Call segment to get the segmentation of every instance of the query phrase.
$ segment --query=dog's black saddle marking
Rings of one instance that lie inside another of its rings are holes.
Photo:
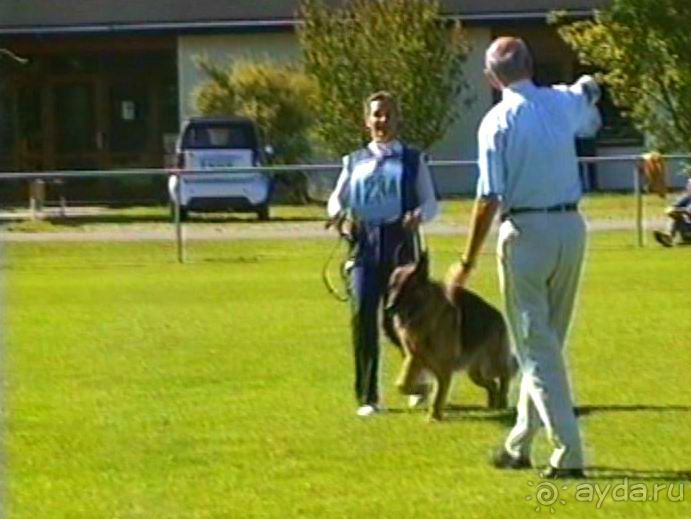
[[[474,292],[464,289],[456,298],[453,302],[460,309],[462,322],[461,331],[462,344],[479,344],[489,339],[491,335],[499,329],[504,329],[505,324],[501,313],[493,306]],[[495,326],[500,323],[502,326]]]

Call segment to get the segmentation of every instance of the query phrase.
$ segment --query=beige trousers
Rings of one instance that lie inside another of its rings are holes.
[[[534,435],[542,422],[554,447],[549,463],[556,468],[581,468],[584,464],[578,423],[574,411],[564,356],[564,346],[576,299],[585,247],[586,227],[581,215],[576,212],[559,213],[520,213],[503,222],[499,228],[498,250],[500,281],[510,328],[522,374],[517,411],[517,421],[506,440],[505,447],[514,456],[529,456]]]

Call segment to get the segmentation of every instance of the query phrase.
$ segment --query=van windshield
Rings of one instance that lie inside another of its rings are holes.
[[[247,125],[239,125],[217,124],[215,125],[193,125],[187,128],[183,141],[183,147],[187,149],[256,149],[256,139],[252,127]]]

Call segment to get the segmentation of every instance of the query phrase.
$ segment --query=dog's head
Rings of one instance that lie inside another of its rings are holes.
[[[405,320],[406,316],[413,313],[415,309],[424,303],[424,293],[421,289],[429,282],[429,260],[426,253],[422,253],[417,263],[407,264],[396,268],[390,276],[385,311],[392,315],[398,315]]]

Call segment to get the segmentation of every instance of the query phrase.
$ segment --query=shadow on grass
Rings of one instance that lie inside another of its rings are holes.
[[[227,263],[233,264],[242,263],[260,263],[266,257],[259,255],[255,255],[253,256],[238,256],[226,258],[205,258],[201,259],[201,262],[206,263],[218,263],[222,264]]]
[[[632,479],[670,481],[691,481],[691,470],[641,469],[636,469],[602,466],[587,467],[587,473],[590,479],[621,480],[625,478]],[[577,416],[588,416],[594,413],[643,412],[691,412],[691,406],[679,405],[641,405],[634,404],[630,405],[590,405],[580,406],[575,409]]]
[[[132,215],[102,214],[100,215],[86,215],[62,217],[55,217],[45,218],[42,220],[54,226],[71,227],[78,227],[86,225],[99,224],[125,224],[148,223],[170,223],[170,218],[164,215]]]
[[[691,470],[681,470],[677,471],[673,470],[657,469],[636,469],[602,466],[594,466],[590,467],[586,467],[586,473],[589,479],[619,480],[628,479],[648,480],[671,481],[691,481]]]
[[[89,225],[100,224],[126,225],[131,224],[166,224],[175,225],[169,214],[90,214],[88,215],[54,216],[46,216],[38,220],[7,220],[7,224],[20,230],[24,227],[35,225],[47,225],[66,228],[78,228]],[[273,216],[267,221],[261,221],[252,216],[232,215],[216,215],[212,216],[191,214],[182,224],[191,224],[197,225],[210,224],[237,224],[262,225],[272,223],[295,223],[326,222],[325,218],[317,215]]]
[[[184,223],[212,223],[216,224],[227,223],[239,223],[257,225],[261,225],[271,223],[294,223],[317,222],[325,222],[325,217],[315,216],[271,216],[270,220],[264,221],[260,220],[255,217],[246,217],[230,215],[229,216],[197,217],[191,215]]]
[[[511,426],[515,420],[516,414],[515,408],[501,409],[492,409],[479,405],[469,405],[447,404],[444,409],[444,421],[454,422],[459,421],[494,421],[505,424],[507,426]],[[412,409],[408,408],[388,408],[386,412],[396,414],[416,414],[427,415],[428,410],[421,408]]]
[[[516,408],[499,409],[493,409],[480,405],[470,405],[448,404],[444,410],[446,421],[493,421],[512,426],[516,419]],[[584,417],[596,413],[619,412],[691,412],[691,406],[675,405],[637,405],[584,405],[574,409],[577,416]],[[427,409],[388,408],[388,412],[395,414],[412,413],[427,413]]]
[[[679,405],[654,405],[625,404],[621,405],[585,405],[574,408],[577,416],[588,416],[595,413],[608,412],[691,412],[691,406]]]

